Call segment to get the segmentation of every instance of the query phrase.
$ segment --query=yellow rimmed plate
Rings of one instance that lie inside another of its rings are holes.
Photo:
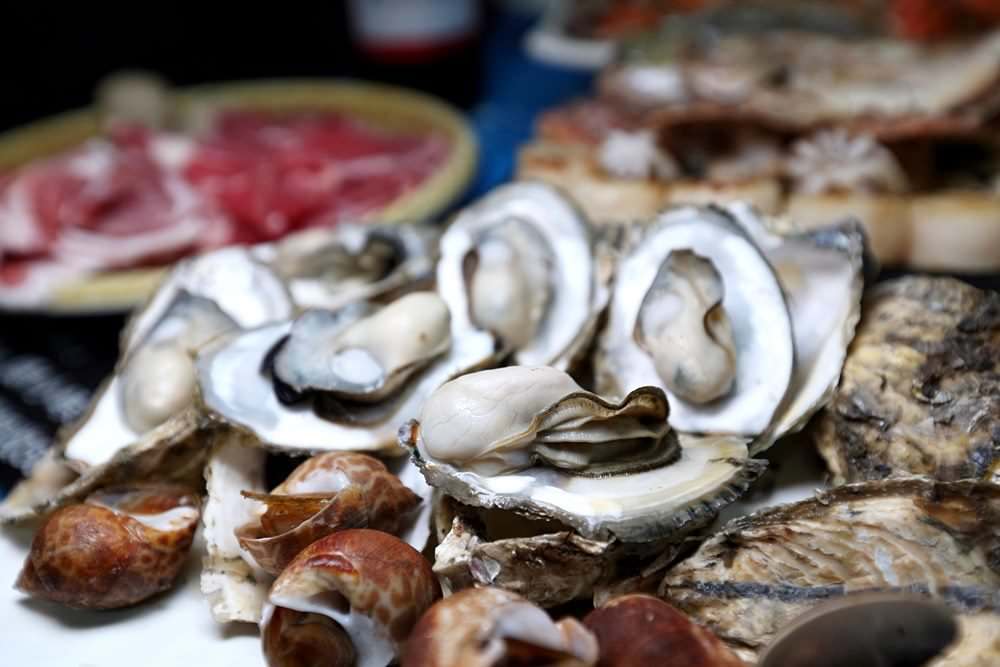
[[[392,86],[348,80],[296,79],[251,81],[202,85],[173,91],[173,100],[180,112],[195,105],[216,109],[231,108],[283,112],[311,110],[335,110],[344,112],[386,129],[427,129],[444,133],[450,141],[451,149],[447,159],[426,181],[371,217],[370,221],[407,222],[428,219],[442,212],[462,194],[472,177],[477,162],[477,146],[468,125],[458,111],[438,99],[418,92]],[[121,312],[141,303],[153,290],[165,272],[163,268],[121,270],[96,274],[55,287],[44,301],[17,310],[55,314],[77,314]],[[58,115],[0,134],[0,170],[15,168],[30,161],[66,150],[100,134],[98,112],[92,107]]]

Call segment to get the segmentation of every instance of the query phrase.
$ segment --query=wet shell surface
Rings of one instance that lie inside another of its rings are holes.
[[[386,225],[341,223],[332,229],[316,228],[290,235],[276,243],[254,247],[254,256],[274,270],[286,284],[297,307],[301,309],[319,308],[335,310],[354,302],[381,298],[428,280],[433,273],[438,230],[427,225]]]
[[[106,488],[89,496],[85,502],[64,507],[49,515],[39,528],[32,542],[31,549],[16,583],[17,588],[30,595],[72,607],[92,609],[111,609],[133,605],[171,587],[179,573],[191,546],[200,513],[200,498],[188,488],[166,485]]]
[[[365,454],[342,452],[330,452],[310,458],[298,466],[285,481],[266,494],[243,491],[245,497],[263,504],[262,513],[255,521],[236,528],[236,535],[240,544],[264,570],[277,576],[302,549],[321,537],[340,530],[363,527],[396,534],[413,520],[409,516],[422,499],[408,488],[378,460]]]
[[[450,667],[460,665],[470,667],[496,667],[517,662],[547,667],[590,667],[596,663],[598,650],[596,638],[577,621],[571,617],[554,622],[545,611],[516,594],[501,589],[485,587],[466,590],[439,601],[426,612],[414,628],[401,662],[402,667]]]
[[[509,510],[535,517],[554,519],[579,532],[584,538],[606,540],[613,536],[625,542],[652,541],[710,520],[720,507],[737,498],[763,469],[763,462],[748,459],[746,440],[728,436],[677,436],[662,426],[667,413],[666,398],[656,388],[639,388],[618,404],[582,391],[568,375],[552,368],[511,367],[465,375],[442,387],[427,400],[419,420],[400,429],[401,442],[412,450],[414,463],[421,469],[429,484],[468,505]],[[600,459],[607,450],[626,465],[608,468]],[[641,420],[643,414],[652,418],[648,423]],[[600,474],[587,475],[591,468]]]
[[[617,268],[607,327],[600,341],[595,365],[599,392],[618,397],[639,386],[657,386],[666,390],[671,406],[670,424],[679,431],[753,436],[765,431],[785,396],[790,382],[795,358],[792,325],[779,280],[759,248],[726,213],[712,208],[684,208],[664,213],[623,256]],[[728,348],[719,364],[728,365],[724,391],[707,400],[691,400],[697,381],[706,376],[705,365],[717,350]],[[711,304],[702,301],[692,276],[680,273],[681,257],[695,257],[717,279],[709,284],[720,296]],[[728,323],[730,345],[721,345],[709,329],[709,307]],[[672,374],[665,378],[658,372],[669,368]]]
[[[842,381],[831,403],[819,419],[813,434],[837,484],[911,474],[927,475],[944,480],[970,478],[1000,482],[1000,294],[981,291],[952,278],[906,277],[875,286],[867,295],[862,323],[847,358]]]
[[[359,667],[385,667],[405,650],[407,640],[418,619],[440,596],[440,589],[427,561],[414,549],[397,538],[377,530],[353,529],[334,533],[315,542],[299,554],[274,582],[269,593],[261,622],[265,656],[271,666],[301,664],[293,661],[297,655],[311,652],[310,645],[320,640],[325,647],[353,648],[346,662],[336,653],[325,657],[335,664],[355,664]],[[325,617],[329,633],[275,633],[273,623],[280,621],[287,627],[291,623],[275,614],[284,614],[285,610],[301,614]]]
[[[85,415],[62,436],[62,455],[75,471],[85,473],[93,467],[128,464],[130,459],[124,452],[145,452],[177,441],[177,433],[187,428],[191,418],[183,415],[195,401],[194,355],[204,346],[243,327],[256,326],[290,316],[293,304],[279,278],[243,248],[228,248],[181,262],[170,272],[148,303],[131,318],[122,336],[120,359],[115,371],[98,392]]]
[[[635,386],[646,384],[663,387],[671,401],[671,425],[683,432],[734,433],[752,436],[751,453],[761,452],[781,437],[800,429],[832,396],[859,317],[866,256],[865,236],[857,223],[848,222],[809,232],[775,231],[776,222],[761,216],[750,205],[736,203],[722,206],[676,208],[661,215],[649,229],[633,229],[618,267],[608,322],[594,359],[597,385],[602,392],[617,396]]]
[[[855,593],[877,591],[906,592],[939,598],[960,613],[996,612],[1000,604],[1000,575],[995,556],[1000,545],[995,528],[1000,510],[1000,486],[972,481],[944,483],[918,477],[847,485],[819,493],[814,499],[771,508],[732,521],[688,558],[669,570],[659,586],[659,595],[727,642],[742,658],[753,659],[793,618],[824,601]]]
[[[550,365],[561,368],[571,365],[589,342],[608,298],[607,281],[611,277],[605,264],[608,260],[596,246],[588,221],[567,198],[553,188],[542,183],[523,182],[502,186],[460,213],[441,237],[441,255],[437,267],[437,288],[449,307],[458,330],[488,330],[497,336],[506,351],[511,353],[515,363],[523,365]]]
[[[450,326],[450,347],[421,369],[413,369],[384,399],[373,402],[346,401],[317,390],[302,394],[284,392],[285,383],[276,383],[273,368],[276,354],[295,326],[289,322],[270,325],[245,332],[199,356],[197,363],[198,380],[203,404],[210,414],[252,434],[266,447],[293,452],[314,453],[335,450],[399,452],[396,435],[399,424],[417,415],[423,402],[432,391],[451,378],[469,370],[490,363],[495,353],[493,337],[487,333],[456,329],[453,317]],[[371,339],[392,347],[391,337],[398,332],[391,327]],[[398,302],[420,296],[410,295],[394,302]],[[392,303],[383,310],[395,307]]]

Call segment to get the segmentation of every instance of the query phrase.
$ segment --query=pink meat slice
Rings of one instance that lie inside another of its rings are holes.
[[[385,133],[340,114],[330,113],[284,117],[259,113],[231,112],[222,115],[212,133],[202,141],[196,155],[185,171],[186,177],[238,224],[240,240],[264,241],[274,239],[294,230],[364,217],[381,209],[422,182],[446,159],[448,142],[437,134]]]

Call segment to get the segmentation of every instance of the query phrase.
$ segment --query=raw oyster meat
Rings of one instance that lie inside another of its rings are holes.
[[[607,325],[600,339],[594,366],[599,392],[619,397],[636,386],[649,385],[663,387],[671,401],[671,425],[682,432],[725,433],[755,438],[751,450],[758,453],[780,437],[798,429],[827,401],[838,380],[843,359],[857,321],[862,288],[865,250],[864,234],[855,222],[806,233],[778,234],[748,205],[685,207],[665,212],[648,228],[633,228],[618,266]]]
[[[955,279],[911,276],[878,285],[867,294],[861,324],[845,364],[842,380],[832,402],[823,412],[814,429],[814,436],[837,484],[911,474],[927,475],[944,480],[972,478],[1000,483],[1000,294],[978,290]]]
[[[413,292],[381,307],[356,303],[334,312],[308,311],[296,320],[249,330],[199,356],[197,365],[202,402],[210,414],[254,435],[266,447],[288,451],[312,453],[335,450],[400,452],[395,436],[400,423],[415,416],[427,395],[448,379],[491,362],[495,355],[494,340],[488,333],[459,328],[437,295],[431,292]]]
[[[668,409],[665,395],[654,387],[639,387],[617,404],[582,390],[568,374],[550,367],[511,367],[470,373],[444,385],[426,400],[418,422],[413,420],[400,430],[401,442],[413,451],[413,459],[430,484],[466,504],[510,510],[560,521],[589,539],[646,542],[713,516],[716,509],[737,497],[762,470],[760,463],[748,459],[745,440],[727,436],[679,437],[665,425]]]
[[[610,402],[580,388],[567,374],[550,367],[531,368],[516,366],[468,374],[444,385],[427,400],[419,419],[400,429],[400,441],[413,452],[413,460],[430,484],[455,499],[443,502],[437,517],[443,535],[436,551],[435,570],[452,590],[474,584],[503,586],[547,607],[592,594],[594,586],[620,575],[617,564],[628,559],[637,562],[663,552],[667,542],[711,521],[719,508],[736,499],[763,470],[763,462],[749,458],[746,440],[731,436],[692,436],[675,433],[664,423],[668,413],[665,395],[654,387],[639,387],[620,402]]]
[[[15,493],[0,511],[0,520],[22,519],[82,497],[99,486],[154,477],[165,479],[187,479],[200,468],[207,450],[202,439],[208,425],[193,404],[195,397],[194,355],[203,347],[244,327],[258,326],[290,316],[293,304],[279,278],[243,248],[228,248],[181,262],[171,271],[147,304],[131,318],[121,338],[121,357],[114,374],[97,393],[85,415],[62,434],[58,452],[39,473],[50,477],[54,468],[65,467],[61,479],[78,478],[60,490],[50,486],[42,492]],[[30,478],[24,484],[37,486]]]
[[[511,353],[515,363],[523,365],[550,365],[563,369],[576,362],[590,341],[609,296],[607,286],[610,276],[611,250],[596,242],[588,221],[560,191],[542,183],[522,182],[502,186],[460,213],[443,234],[437,271],[438,291],[447,302],[458,329],[487,330],[498,337],[505,351]]]
[[[944,483],[922,478],[911,478],[847,485],[817,494],[814,499],[771,508],[731,521],[692,556],[669,570],[660,584],[659,595],[713,631],[743,657],[752,660],[782,627],[804,611],[823,601],[850,594],[880,590],[917,593],[941,599],[962,614],[995,613],[1000,607],[1000,570],[996,561],[1000,540],[995,528],[1000,517],[1000,486],[969,481]]]

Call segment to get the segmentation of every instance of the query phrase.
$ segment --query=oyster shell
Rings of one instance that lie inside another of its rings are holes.
[[[279,243],[255,247],[255,255],[270,266],[285,282],[297,306],[302,309],[317,308],[335,310],[354,302],[381,298],[432,278],[436,253],[437,230],[425,225],[338,224],[334,229],[311,229],[283,238]]]
[[[748,459],[745,440],[728,436],[676,436],[662,423],[668,412],[665,396],[653,387],[640,387],[616,404],[584,391],[566,374],[553,368],[510,367],[467,374],[446,384],[429,397],[419,418],[400,429],[400,442],[412,451],[414,461],[429,483],[466,504],[503,509],[562,522],[589,539],[635,542],[651,541],[710,518],[719,507],[735,499],[762,470],[762,463]]]
[[[60,435],[59,452],[38,474],[52,480],[53,467],[66,463],[61,479],[70,478],[69,470],[81,476],[61,489],[29,479],[0,510],[0,521],[25,519],[69,501],[77,500],[101,485],[122,483],[153,476],[165,479],[185,478],[205,460],[200,437],[205,422],[191,406],[195,397],[193,355],[207,344],[244,327],[256,326],[290,316],[293,304],[279,278],[243,248],[227,248],[181,262],[169,273],[147,304],[131,318],[121,338],[121,356],[114,373],[98,391],[84,416]]]
[[[533,182],[519,182],[498,188],[460,213],[447,228],[440,241],[441,256],[437,268],[438,291],[447,302],[457,330],[488,330],[497,335],[516,363],[524,365],[552,365],[563,369],[573,363],[589,342],[607,301],[610,257],[595,244],[587,219],[552,186]]]
[[[787,230],[780,233],[773,231],[776,223],[760,216],[749,205],[734,203],[724,207],[764,253],[779,279],[790,313],[794,338],[795,364],[789,390],[767,433],[757,437],[750,449],[755,453],[770,445],[774,440],[802,429],[813,415],[832,399],[860,316],[862,295],[866,275],[875,271],[862,226],[857,221],[848,221],[809,231]]]
[[[272,577],[255,563],[254,559],[241,545],[234,532],[235,528],[255,521],[260,504],[241,498],[241,491],[265,491],[264,470],[267,452],[257,446],[253,439],[235,430],[226,429],[218,432],[207,464],[204,469],[207,497],[203,513],[203,533],[206,546],[200,578],[201,592],[207,597],[212,617],[219,623],[236,621],[254,623],[260,620],[261,612]]]
[[[0,506],[0,524],[18,522],[34,518],[73,502],[79,502],[102,487],[152,481],[198,484],[214,430],[196,410],[186,410],[153,430],[137,442],[115,452],[107,462],[85,468],[81,474],[72,469],[55,449],[50,449],[48,454],[37,464],[30,477],[18,484]]]
[[[800,429],[832,396],[859,314],[867,254],[864,232],[856,222],[847,222],[808,232],[772,232],[775,224],[744,203],[721,206],[687,207],[666,212],[649,230],[637,230],[619,266],[607,327],[600,340],[595,362],[598,390],[617,396],[630,387],[648,384],[664,387],[671,399],[671,425],[682,431],[738,433],[755,436],[750,452],[758,453],[783,436]],[[722,298],[704,299],[717,285],[703,267],[700,274],[676,270],[677,259],[693,256],[687,263],[707,261],[722,280]],[[691,397],[677,381],[677,371],[713,391]],[[735,376],[731,390],[712,399],[727,382],[725,359],[735,352]],[[766,286],[767,301],[751,290],[750,273]],[[658,339],[643,330],[659,326]],[[670,371],[676,376],[664,378],[661,373]],[[676,311],[681,302],[687,313]]]
[[[982,291],[954,279],[912,276],[880,284],[867,293],[861,324],[844,366],[843,378],[831,404],[822,413],[812,434],[837,483],[858,481],[910,474],[929,475],[942,480],[973,478],[1000,483],[1000,294]]]
[[[294,325],[290,322],[279,323],[244,332],[227,342],[200,355],[196,363],[202,402],[210,414],[252,434],[266,447],[287,451],[313,453],[338,450],[399,452],[396,435],[399,424],[416,415],[425,398],[443,382],[466,371],[489,363],[495,357],[494,338],[486,332],[460,329],[452,316],[449,329],[450,347],[421,369],[412,367],[392,385],[393,391],[381,401],[361,402],[355,394],[349,402],[328,392],[315,390],[304,394],[286,392],[287,384],[274,382],[274,360],[282,342],[291,334]],[[378,320],[379,331],[365,335],[360,344],[374,343],[384,347],[371,353],[374,358],[389,358],[401,351],[392,338],[412,340],[416,350],[428,341],[420,341],[421,333],[437,338],[427,348],[439,352],[444,334],[440,324],[445,314],[438,312],[427,331],[419,327],[401,332],[393,317]],[[382,308],[382,313],[399,307],[407,312],[436,297],[425,293],[407,295]],[[323,375],[326,370],[301,355],[294,359],[305,375]],[[344,322],[335,318],[325,318],[335,338]],[[385,385],[373,385],[374,399]],[[350,312],[363,306],[347,306]]]
[[[379,402],[400,389],[410,378],[448,350],[451,344],[449,312],[444,302],[434,292],[413,292],[366,316],[365,303],[353,304],[338,311],[309,310],[295,320],[287,340],[274,355],[273,376],[298,393],[314,391],[340,399],[369,403]]]
[[[995,557],[1000,544],[995,528],[1000,517],[1000,486],[966,481],[946,483],[916,478],[846,485],[819,494],[813,499],[771,508],[731,521],[692,556],[669,570],[659,586],[659,595],[727,642],[740,656],[750,660],[793,618],[824,600],[867,591],[904,591],[937,597],[962,613],[995,612],[1000,604],[1000,574]]]
[[[435,522],[441,533],[434,555],[434,570],[446,594],[473,586],[493,586],[516,593],[543,607],[552,607],[591,597],[611,584],[633,574],[635,569],[651,563],[671,548],[670,538],[645,543],[625,544],[615,540],[607,541],[587,539],[557,521],[526,518],[508,511],[471,507],[446,497],[437,500]]]
[[[943,654],[928,663],[926,667],[988,667],[1000,663],[1000,614],[992,613],[980,613],[978,614],[963,614],[958,617],[959,635],[955,642],[945,650]]]
[[[792,375],[794,356],[793,330],[781,285],[761,251],[725,210],[710,207],[675,209],[664,214],[636,240],[619,262],[606,330],[600,339],[596,366],[598,392],[619,397],[634,387],[649,385],[663,387],[671,401],[671,425],[680,431],[754,436],[765,431],[786,394]],[[735,349],[721,356],[732,365],[724,369],[729,391],[711,401],[690,401],[679,394],[699,393],[693,385],[706,374],[690,368],[721,348],[704,323],[708,314],[691,284],[691,277],[679,272],[683,252],[690,251],[722,280],[711,287],[722,293],[721,308],[712,309],[730,322]],[[645,333],[648,320],[658,323],[662,334],[654,340]],[[662,378],[657,370],[673,369],[675,376]]]

